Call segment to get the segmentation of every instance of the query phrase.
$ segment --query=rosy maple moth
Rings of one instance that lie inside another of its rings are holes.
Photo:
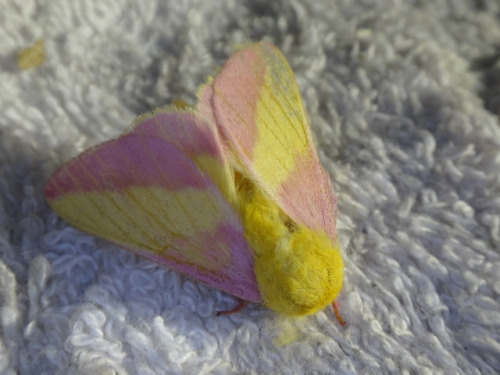
[[[45,193],[49,203],[59,215],[77,228],[120,245],[245,301],[260,303],[280,313],[291,316],[309,315],[332,303],[341,324],[335,300],[342,287],[344,268],[336,232],[337,201],[328,175],[320,164],[301,97],[293,72],[281,52],[269,42],[262,41],[236,52],[223,66],[220,73],[199,88],[197,108],[166,107],[139,117],[130,132],[85,151],[55,172],[46,185]]]

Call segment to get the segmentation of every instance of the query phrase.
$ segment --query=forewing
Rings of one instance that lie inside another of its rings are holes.
[[[312,228],[322,228],[334,241],[336,237],[335,223],[336,219],[336,200],[328,175],[321,167],[311,134],[308,120],[294,75],[286,60],[279,50],[270,43],[263,41],[255,44],[238,52],[224,65],[220,74],[201,89],[198,109],[202,116],[208,118],[217,125],[225,145],[231,152],[236,164],[254,180],[271,198],[276,200],[287,214],[294,220]]]
[[[210,132],[200,131],[200,122],[194,115],[187,113],[177,113],[167,117],[168,121],[155,120],[156,113],[149,126],[138,124],[134,131],[89,150],[69,162],[55,173],[48,182],[45,191],[48,201],[57,213],[77,228],[135,251],[201,281],[248,301],[261,302],[253,269],[253,258],[249,249],[240,220],[208,173],[204,173],[187,150],[191,151],[202,160],[214,159],[215,164],[224,163],[214,140],[199,137],[210,137]],[[192,138],[185,138],[177,144],[169,140],[168,131],[169,123],[174,128],[180,124]],[[206,145],[195,150],[200,143]]]

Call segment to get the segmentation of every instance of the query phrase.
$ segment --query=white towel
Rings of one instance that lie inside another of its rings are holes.
[[[404,1],[213,1],[109,0],[69,1],[1,0],[0,9],[0,374],[492,374],[500,372],[500,93],[500,6],[496,0]],[[320,157],[331,178],[339,198],[338,231],[345,263],[344,288],[339,298],[341,313],[350,326],[341,328],[330,308],[299,321],[286,319],[261,306],[251,304],[238,314],[216,317],[214,311],[233,308],[237,302],[229,296],[70,227],[52,211],[42,196],[45,181],[58,166],[85,149],[128,130],[136,115],[181,98],[194,104],[197,86],[230,56],[235,45],[264,38],[271,39],[289,60],[304,97]],[[21,72],[16,61],[16,53],[40,40],[44,40],[46,59],[40,66]]]

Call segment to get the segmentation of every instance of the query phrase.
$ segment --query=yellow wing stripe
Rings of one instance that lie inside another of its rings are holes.
[[[212,210],[212,192],[190,188],[172,192],[168,192],[161,188],[152,187],[148,188],[135,187],[128,188],[126,192],[89,192],[68,194],[50,202],[54,210],[62,214],[63,218],[76,226],[113,242],[150,250],[157,254],[161,253],[176,237],[194,239],[200,233],[206,232],[210,233],[215,231],[220,224],[223,218],[220,210]],[[160,217],[175,226],[176,230],[165,232],[163,225],[158,225],[158,219],[163,212],[167,214]],[[191,224],[193,218],[196,218],[196,225]],[[148,229],[148,235],[144,236],[144,229]],[[74,207],[78,207],[78,211],[74,211]]]
[[[286,79],[290,79],[285,72],[279,80],[270,73],[266,73],[265,82],[261,90],[257,108],[258,112],[257,116],[259,135],[259,140],[254,151],[254,165],[257,173],[263,181],[269,183],[273,190],[280,186],[287,178],[296,166],[296,156],[309,153],[311,149],[305,127],[307,120],[301,111],[297,111],[296,108],[302,108],[302,103],[296,85],[290,85],[290,92],[284,93],[281,82]],[[285,67],[281,65],[276,67],[275,74],[279,73]],[[292,97],[296,100],[295,104],[288,102],[286,97]]]

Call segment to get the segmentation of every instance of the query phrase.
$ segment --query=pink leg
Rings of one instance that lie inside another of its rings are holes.
[[[336,317],[341,326],[345,327],[347,323],[344,321],[340,314],[338,302],[335,299],[332,303],[332,306]]]
[[[248,301],[243,300],[239,299],[239,303],[236,307],[231,310],[221,311],[219,311],[215,314],[218,316],[223,315],[227,315],[239,312],[240,311],[248,304]]]

